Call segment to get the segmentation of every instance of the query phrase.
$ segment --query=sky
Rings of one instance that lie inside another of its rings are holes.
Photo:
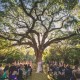
[[[0,11],[4,11],[4,8],[1,6],[5,4],[1,4],[1,0],[0,1]],[[79,6],[80,4],[80,0],[79,1]]]
[[[0,1],[0,11],[3,11],[3,6],[2,8],[1,0]]]

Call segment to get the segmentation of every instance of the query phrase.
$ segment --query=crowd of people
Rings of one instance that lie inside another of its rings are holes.
[[[10,64],[6,64],[4,68],[2,68],[2,64],[0,64],[0,80],[23,80],[27,78],[28,78],[28,75],[29,77],[32,73],[32,66],[31,68],[30,64],[16,64],[15,66],[15,63],[11,63],[13,64],[8,65]]]
[[[51,62],[49,62],[48,65],[49,66],[48,71],[48,76],[51,77],[51,80],[80,80],[80,70],[78,65],[74,65],[74,67],[69,65],[70,64],[66,64],[62,62],[58,63],[53,61]]]
[[[74,67],[69,65],[70,64],[66,64],[62,62],[59,62],[59,63],[55,61],[50,61],[48,64],[48,76],[52,78],[49,80],[80,80],[80,70],[79,65],[74,65]],[[6,64],[3,69],[2,64],[0,64],[0,80],[24,80],[28,78],[32,73],[32,68],[31,64],[25,64],[27,63],[23,64],[22,63],[18,64],[12,63],[13,64],[8,65],[10,64]]]

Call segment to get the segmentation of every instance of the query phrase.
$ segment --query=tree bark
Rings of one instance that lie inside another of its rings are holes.
[[[43,70],[42,57],[42,53],[37,53],[36,56],[37,68],[37,73],[44,71]]]

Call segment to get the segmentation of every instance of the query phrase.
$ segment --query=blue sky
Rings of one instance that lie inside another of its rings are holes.
[[[2,7],[3,3],[2,5],[1,0],[0,1],[0,11],[3,11],[5,9]]]
[[[5,4],[1,4],[1,0],[0,1],[0,11],[3,11],[5,9],[1,6]],[[79,4],[80,4],[80,0],[79,0]]]

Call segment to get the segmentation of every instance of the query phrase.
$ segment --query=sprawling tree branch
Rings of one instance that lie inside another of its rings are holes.
[[[29,42],[21,42],[20,44],[16,43],[13,44],[8,47],[14,46],[23,45],[29,45],[30,47],[34,47],[33,46],[32,42],[28,41]]]
[[[78,34],[76,33],[74,33],[60,38],[56,38],[50,41],[47,41],[44,45],[44,49],[52,43],[62,41],[60,40],[64,40],[74,36]]]
[[[2,35],[0,35],[0,38],[2,38],[6,40],[17,41],[19,41],[17,39],[13,39],[9,37],[6,37]]]
[[[38,6],[38,4],[43,2],[43,0],[39,0],[41,1],[35,1],[34,5],[33,6],[30,11],[30,15],[32,13],[34,9]]]
[[[31,14],[26,11],[26,7],[23,2],[22,0],[19,0],[22,8],[23,10],[26,14],[27,15],[33,19],[34,21],[35,19]]]

